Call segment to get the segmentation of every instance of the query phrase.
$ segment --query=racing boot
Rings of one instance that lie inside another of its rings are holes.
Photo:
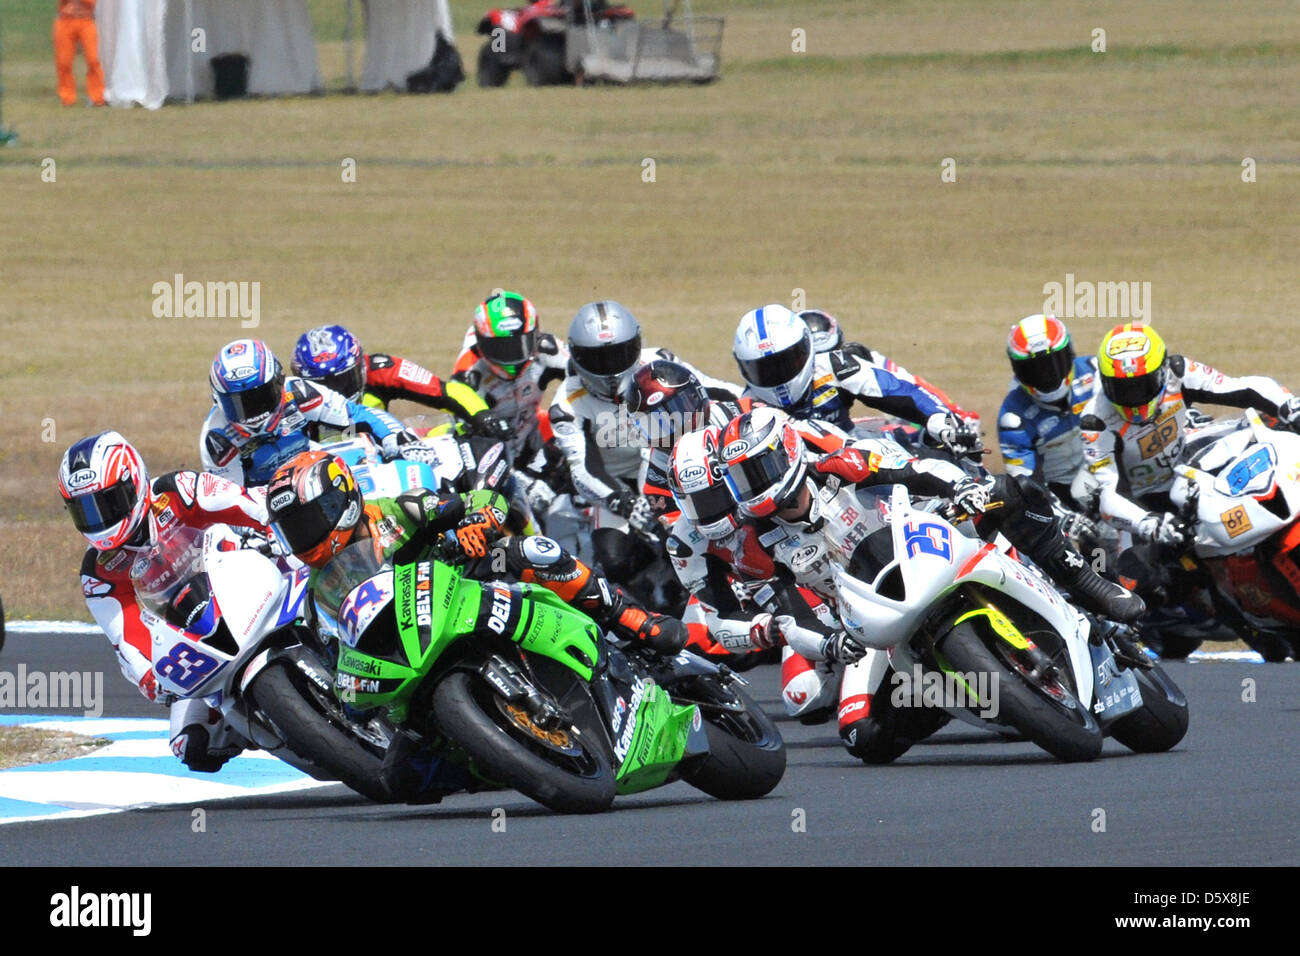
[[[1073,545],[1063,541],[1054,550],[1038,563],[1053,581],[1068,590],[1072,598],[1084,608],[1107,618],[1124,623],[1133,622],[1145,612],[1146,607],[1141,597],[1130,590],[1099,576]]]
[[[1138,595],[1100,576],[1064,534],[1061,518],[1052,507],[1051,497],[1045,488],[1027,477],[1003,475],[995,476],[992,499],[998,503],[998,510],[980,518],[996,517],[998,527],[1012,544],[1039,565],[1054,582],[1070,592],[1073,599],[1085,609],[1114,620],[1127,623],[1135,620],[1145,612],[1145,604]]]
[[[657,653],[667,656],[675,655],[684,648],[688,637],[686,626],[676,618],[648,611],[635,604],[625,592],[617,591],[619,601],[603,623],[617,634],[642,643]]]

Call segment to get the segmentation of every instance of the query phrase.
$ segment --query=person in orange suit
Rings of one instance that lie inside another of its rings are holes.
[[[95,106],[105,106],[105,80],[98,54],[98,38],[94,14],[95,0],[59,0],[53,32],[58,94],[65,107],[75,105],[77,98],[76,86],[73,70],[76,48],[79,43],[86,62],[86,92]]]

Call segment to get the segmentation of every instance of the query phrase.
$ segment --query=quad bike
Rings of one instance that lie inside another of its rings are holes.
[[[598,0],[537,0],[527,6],[514,9],[490,9],[481,19],[475,32],[488,37],[478,54],[477,75],[481,87],[503,87],[514,69],[522,69],[529,85],[536,86],[598,81],[625,83],[637,81],[674,81],[709,82],[717,76],[723,24],[722,18],[694,16],[689,0],[685,0],[685,11],[678,13],[681,0],[667,0],[662,22],[640,22],[631,8]]]

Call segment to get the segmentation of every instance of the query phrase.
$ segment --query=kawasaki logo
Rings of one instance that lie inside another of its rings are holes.
[[[340,656],[339,663],[340,667],[348,668],[370,674],[378,675],[380,671],[380,665],[378,661],[358,656],[348,654]]]
[[[648,681],[638,679],[633,688],[633,692],[628,707],[627,719],[614,750],[617,760],[621,763],[630,749],[639,715],[639,708],[647,690],[652,684]]]

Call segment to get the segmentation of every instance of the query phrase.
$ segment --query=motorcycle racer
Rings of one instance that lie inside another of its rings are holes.
[[[294,376],[286,377],[277,358],[262,341],[242,338],[228,344],[219,351],[209,372],[214,404],[200,431],[200,450],[203,469],[247,487],[266,485],[278,466],[309,447],[322,426],[339,430],[354,427],[372,434],[390,457],[397,455],[402,445],[417,440],[395,419],[383,411],[351,402],[335,391]]]
[[[1186,529],[1170,509],[1167,493],[1173,481],[1173,468],[1185,446],[1190,402],[1250,407],[1274,416],[1283,427],[1300,427],[1300,399],[1272,379],[1263,376],[1229,377],[1208,365],[1168,351],[1164,341],[1154,328],[1136,321],[1116,326],[1102,339],[1097,358],[1101,388],[1082,411],[1083,463],[1073,480],[1074,499],[1084,501],[1095,496],[1103,518],[1142,541],[1178,548],[1187,542]]]
[[[59,489],[74,524],[90,544],[79,571],[87,607],[115,650],[123,674],[149,700],[170,704],[170,740],[173,753],[191,770],[213,773],[247,744],[225,724],[219,713],[201,700],[170,700],[158,689],[153,664],[151,635],[144,623],[130,573],[132,564],[173,527],[204,529],[220,523],[266,535],[265,497],[259,490],[249,491],[217,475],[182,470],[167,473],[150,480],[139,452],[116,431],[105,431],[74,442],[65,452],[59,469]]]
[[[529,466],[544,444],[539,413],[543,396],[550,383],[564,380],[569,359],[568,348],[551,334],[540,330],[537,311],[532,302],[517,293],[502,291],[490,296],[476,307],[473,324],[466,332],[461,351],[453,367],[453,379],[476,392],[496,414],[511,426],[508,440],[513,459],[521,466]]]
[[[744,314],[733,339],[733,356],[748,387],[745,393],[783,411],[795,418],[825,420],[848,432],[854,427],[850,412],[854,400],[923,427],[931,442],[962,452],[979,450],[978,430],[903,370],[888,371],[853,349],[841,349],[823,353],[815,351],[811,329],[797,314],[778,304],[770,304]]]
[[[911,458],[895,443],[883,439],[860,441],[823,457],[810,456],[787,416],[770,409],[760,409],[729,422],[720,439],[720,461],[742,514],[772,521],[776,531],[763,538],[783,576],[811,589],[834,606],[839,569],[852,566],[858,549],[875,546],[863,538],[862,505],[854,492],[858,486],[903,484],[912,494],[949,499],[952,513],[970,518],[981,537],[989,539],[999,532],[1071,593],[1076,601],[1114,620],[1130,621],[1144,611],[1142,601],[1130,592],[1098,576],[1062,534],[1047,491],[1029,479],[1003,475],[976,481],[948,462]],[[873,701],[888,668],[880,653],[873,653],[863,669],[847,672],[840,693],[840,734],[849,751],[873,761],[892,752],[901,714],[872,713]],[[842,630],[829,640],[818,634],[808,635],[796,623],[778,619],[779,631],[793,651],[809,661],[830,659],[848,665],[867,657],[868,649]]]
[[[1009,474],[1030,476],[1042,482],[1064,502],[1074,504],[1069,488],[1084,460],[1079,415],[1100,387],[1094,356],[1076,356],[1067,327],[1055,316],[1036,314],[1024,318],[1010,330],[1006,346],[1015,382],[1001,405],[998,421],[999,437],[1005,469]]]
[[[597,563],[612,580],[625,582],[650,559],[650,548],[637,536],[656,536],[658,527],[650,502],[640,492],[639,479],[645,442],[638,440],[634,420],[621,403],[622,393],[639,367],[659,359],[682,363],[715,398],[735,398],[736,386],[707,376],[681,361],[666,349],[643,348],[640,325],[628,309],[616,301],[606,300],[585,304],[576,314],[569,331],[570,371],[558,391],[549,413],[555,441],[568,463],[571,480],[578,493],[593,504],[592,539]]]
[[[267,489],[271,529],[280,545],[317,572],[350,543],[369,539],[383,558],[406,564],[432,545],[445,560],[476,560],[488,557],[490,547],[506,534],[511,504],[496,491],[477,490],[462,494],[415,489],[392,498],[365,498],[345,461],[324,451],[304,452],[278,469]],[[602,624],[665,653],[675,653],[684,641],[684,628],[674,619],[646,612],[547,537],[534,535],[506,537],[498,553],[504,561],[503,570],[528,583],[540,583]]]
[[[405,400],[447,412],[469,424],[471,430],[489,437],[505,439],[513,434],[509,424],[488,413],[487,405],[471,387],[457,381],[444,382],[429,370],[408,359],[383,353],[365,353],[356,337],[340,324],[314,327],[302,334],[297,341],[291,363],[292,373],[313,383],[337,392],[349,401],[385,411],[393,400]]]

